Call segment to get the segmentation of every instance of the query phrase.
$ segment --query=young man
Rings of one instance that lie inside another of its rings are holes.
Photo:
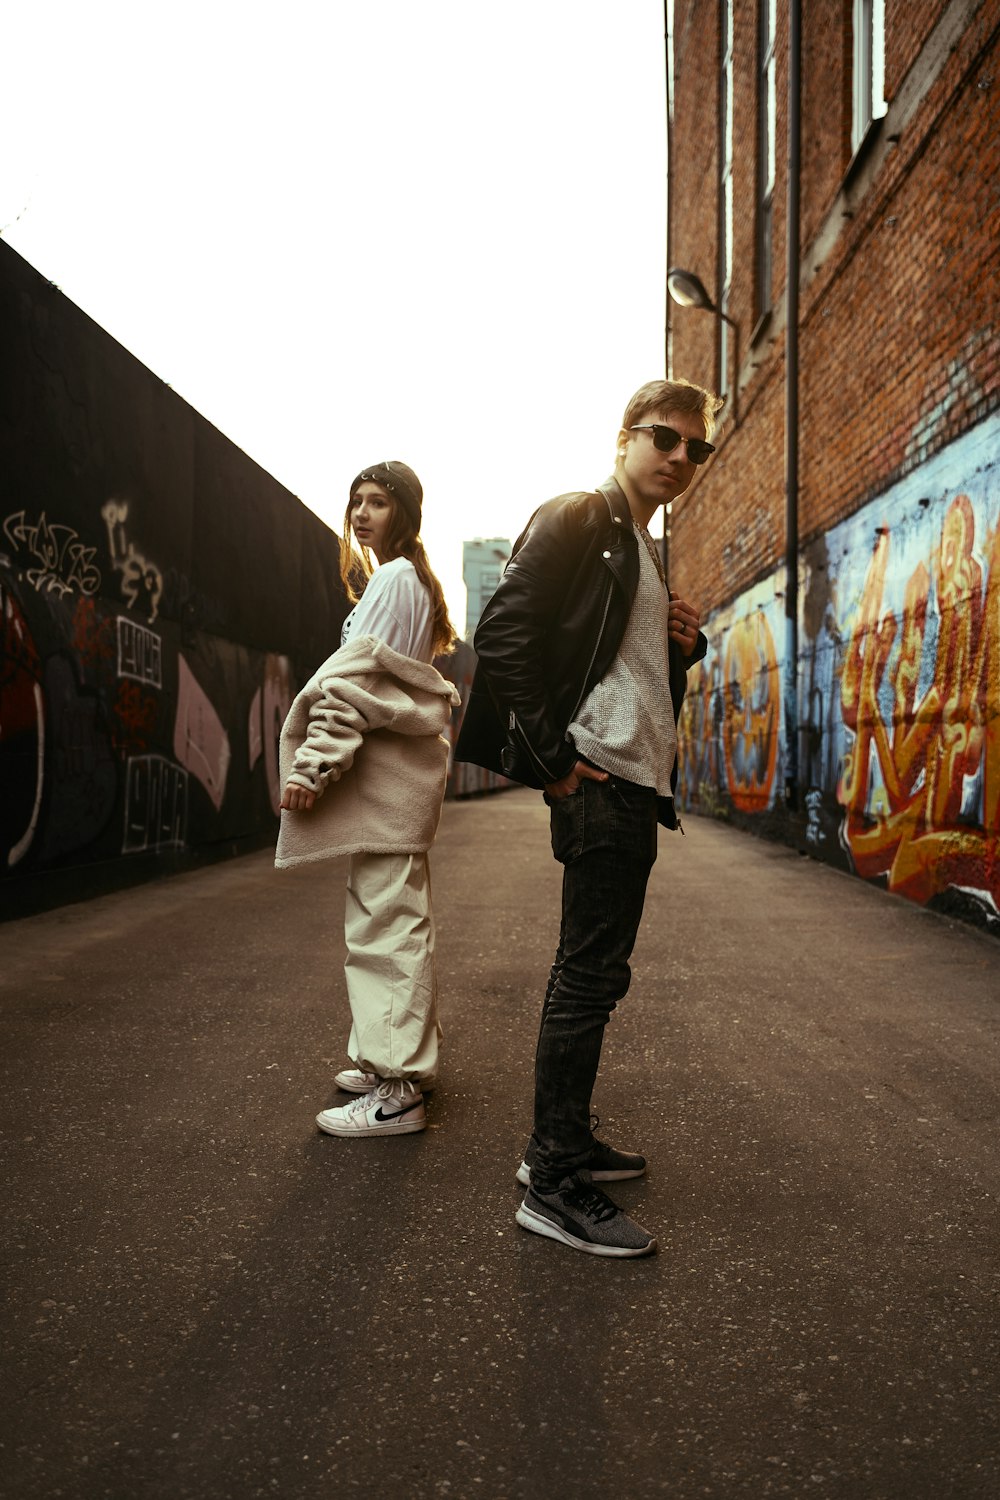
[[[618,437],[615,474],[594,493],[571,493],[545,503],[532,515],[474,636],[479,663],[456,755],[543,790],[550,809],[553,854],[564,865],[561,934],[547,988],[536,1055],[534,1129],[517,1178],[529,1186],[516,1218],[523,1227],[589,1253],[620,1258],[653,1252],[655,1238],[624,1214],[595,1184],[639,1176],[645,1169],[644,1157],[616,1150],[593,1137],[590,1107],[606,1021],[630,984],[630,957],[640,923],[649,873],[656,856],[657,822],[675,829],[676,719],[684,694],[686,669],[707,651],[696,608],[668,591],[660,557],[646,528],[660,506],[680,496],[709,455],[718,397],[683,380],[644,384],[628,404]]]

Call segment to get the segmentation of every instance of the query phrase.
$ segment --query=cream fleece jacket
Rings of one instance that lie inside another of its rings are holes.
[[[453,706],[460,701],[456,690],[433,666],[398,653],[374,636],[362,636],[345,644],[322,665],[294,700],[280,736],[280,774],[283,787],[289,781],[317,793],[317,801],[309,812],[282,810],[275,862],[279,868],[356,853],[419,853],[428,850],[437,832],[447,774],[448,746],[443,736]]]

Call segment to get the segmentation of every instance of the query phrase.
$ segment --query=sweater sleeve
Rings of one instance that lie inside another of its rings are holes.
[[[286,781],[305,788],[320,796],[329,782],[339,780],[350,768],[370,724],[369,717],[364,711],[364,698],[360,697],[353,701],[327,684],[316,701],[311,705],[306,733],[296,752]]]

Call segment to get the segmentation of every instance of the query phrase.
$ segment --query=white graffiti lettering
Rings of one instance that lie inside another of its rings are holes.
[[[165,758],[155,755],[132,757],[128,762],[125,801],[125,822],[123,854],[158,850],[171,847],[182,847],[186,843],[188,779],[186,772]]]
[[[122,593],[130,607],[137,606],[147,613],[150,622],[155,621],[163,589],[163,579],[160,570],[146,558],[139,554],[127,537],[125,525],[128,515],[128,502],[111,499],[101,508],[108,535],[108,544],[112,569],[120,574]]]
[[[61,596],[77,591],[85,595],[93,595],[100,588],[101,574],[93,563],[97,548],[87,547],[82,543],[76,530],[68,526],[49,523],[43,511],[35,523],[27,521],[25,510],[7,515],[4,524],[4,533],[13,548],[16,563],[23,560],[31,565],[24,568],[24,577],[38,591],[55,591]]]
[[[161,643],[159,636],[125,616],[118,616],[117,621],[118,655],[118,676],[132,678],[159,688],[162,684]]]

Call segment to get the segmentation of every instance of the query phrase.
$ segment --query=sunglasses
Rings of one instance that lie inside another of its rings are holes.
[[[647,430],[651,432],[654,447],[661,452],[672,453],[680,443],[684,443],[688,460],[695,465],[703,465],[716,450],[713,445],[702,439],[684,438],[673,428],[660,424],[639,424],[630,428],[630,431]]]

